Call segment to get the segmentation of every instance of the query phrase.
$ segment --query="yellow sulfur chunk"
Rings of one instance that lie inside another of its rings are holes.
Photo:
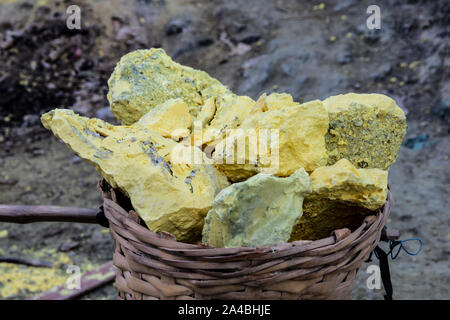
[[[279,110],[283,108],[295,105],[299,105],[299,103],[295,102],[290,94],[282,93],[273,93],[268,96],[264,92],[256,102],[255,106],[252,112],[264,112],[269,110],[271,111],[275,110]]]
[[[279,110],[285,107],[300,105],[294,101],[291,95],[283,93],[273,93],[268,96],[264,93],[256,102],[247,96],[225,95],[217,101],[221,101],[214,118],[211,122],[211,128],[219,129],[218,130],[223,133],[227,129],[234,129],[241,126],[243,122],[250,117],[251,117],[256,113],[261,113],[269,110],[274,111]],[[206,140],[204,141],[208,142],[210,141]]]
[[[145,114],[136,124],[136,126],[141,126],[147,129],[156,131],[162,135],[163,137],[175,139],[181,138],[189,135],[192,124],[192,120],[187,106],[182,99],[171,99],[158,105]]]
[[[387,195],[387,184],[388,172],[378,169],[358,169],[346,159],[340,159],[335,165],[317,168],[311,175],[311,184],[313,193],[325,198],[332,200],[336,200],[348,202],[372,210],[376,210],[385,203]]]
[[[216,112],[216,103],[217,97],[212,97],[214,98],[209,98],[202,107],[197,116],[196,121],[200,123],[203,129],[204,128],[211,122],[211,121],[214,117]]]
[[[170,99],[182,98],[188,106],[191,116],[195,119],[208,98],[233,94],[221,83],[204,72],[176,63],[161,49],[152,48],[147,50],[137,50],[129,53],[121,58],[108,81],[109,91],[107,95],[112,113],[124,124],[131,124],[137,121],[152,108]]]
[[[255,175],[246,181],[233,184],[220,192],[214,200],[212,209],[208,212],[203,230],[203,242],[216,247],[235,247],[244,246],[253,247],[271,245],[288,241],[293,226],[302,215],[302,206],[304,195],[310,192],[310,181],[308,175],[302,167],[289,177],[279,178],[272,175],[262,174]]]
[[[406,131],[406,118],[401,108],[397,106],[394,100],[382,94],[361,94],[350,93],[329,97],[323,101],[329,115],[329,130],[325,137],[328,156],[328,165],[332,165],[341,159],[346,158],[356,166],[362,168],[372,168],[387,169],[396,160],[398,151]]]
[[[272,95],[259,100],[248,118],[244,120],[239,128],[216,146],[214,160],[218,169],[226,174],[231,181],[241,181],[259,172],[271,173],[277,176],[289,176],[300,167],[305,168],[306,172],[311,172],[318,167],[326,165],[327,159],[324,136],[328,129],[328,115],[324,106],[321,101],[317,100],[302,104],[295,103],[290,99],[286,99],[287,95]],[[250,149],[258,145],[257,158],[251,156]],[[246,152],[238,152],[238,144],[242,144],[245,140]],[[261,146],[267,136],[270,140],[266,143],[267,153]],[[272,130],[276,134],[272,137],[272,132],[262,135],[260,135],[268,130]],[[248,139],[254,133],[258,139]],[[276,100],[281,97],[281,101]]]
[[[204,164],[194,165],[174,161],[173,153],[178,152],[180,144],[140,125],[126,126],[114,126],[98,119],[90,119],[76,115],[70,110],[56,109],[43,115],[41,119],[44,126],[50,130],[82,158],[93,164],[103,177],[115,188],[119,189],[130,198],[133,207],[150,229],[157,232],[164,231],[171,233],[176,236],[179,241],[188,242],[194,242],[200,239],[204,218],[209,209],[214,198],[219,191],[229,185],[225,177],[220,174],[203,156],[202,152],[196,148],[192,148],[196,157],[200,157]]]
[[[247,96],[239,96],[232,94],[226,94],[216,99],[216,112],[210,124],[209,129],[218,131],[217,132],[215,140],[221,139],[225,134],[227,129],[233,129],[239,127],[245,119],[249,117],[256,102]],[[210,138],[204,138],[203,143],[208,143],[214,140]]]
[[[152,48],[148,50],[137,50],[122,57],[108,81],[109,91],[107,96],[113,113],[123,124],[132,124],[136,122],[150,110],[171,99],[181,99],[186,103],[193,121],[200,122],[203,129],[211,128],[210,132],[204,135],[203,144],[213,144],[222,138],[226,129],[236,128],[249,114],[255,103],[250,97],[236,95],[217,80],[211,77],[205,72],[181,65],[174,61],[161,49]]]
[[[387,179],[388,175],[387,171],[376,169],[357,169],[346,159],[341,159],[335,165],[317,168],[310,176],[312,192],[305,200],[303,208],[304,214],[297,225],[294,227],[291,240],[314,240],[322,237],[329,236],[331,231],[339,228],[356,226],[361,223],[363,216],[368,214],[379,208],[385,203],[387,195]]]

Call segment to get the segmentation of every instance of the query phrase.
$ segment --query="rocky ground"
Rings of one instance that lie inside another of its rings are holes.
[[[449,193],[450,187],[449,160],[450,146],[449,115],[450,91],[448,46],[450,7],[449,1],[378,1],[381,11],[381,30],[369,30],[366,25],[368,1],[304,1],[284,0],[210,1],[164,0],[142,1],[60,1],[0,0],[0,172],[0,204],[39,204],[96,207],[102,203],[96,189],[99,174],[40,126],[39,115],[56,107],[70,107],[79,113],[112,121],[106,98],[107,79],[121,55],[138,48],[161,47],[178,62],[205,70],[236,92],[256,98],[263,92],[288,92],[298,101],[306,101],[346,92],[375,92],[387,94],[394,98],[407,114],[408,131],[397,162],[390,170],[390,184],[395,200],[387,226],[401,230],[402,239],[421,237],[424,246],[420,255],[412,256],[403,253],[391,263],[394,299],[449,299]],[[29,297],[53,285],[64,283],[67,276],[62,267],[70,262],[86,270],[111,260],[112,246],[109,234],[99,226],[62,223],[15,225],[1,223],[0,228],[0,256],[24,256],[60,262],[52,269],[39,269],[0,263],[0,298],[12,299]],[[354,299],[383,299],[383,291],[366,289],[367,263],[362,269],[353,295]],[[65,10],[70,3],[80,5],[82,26],[81,30],[68,30],[65,23]],[[117,294],[111,284],[84,297],[111,299]]]

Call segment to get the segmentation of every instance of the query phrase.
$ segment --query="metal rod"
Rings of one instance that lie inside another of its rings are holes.
[[[53,206],[37,206],[15,205],[0,205],[0,222],[5,222],[23,224],[38,222],[50,222],[54,221],[65,222],[72,222],[97,224],[96,216],[99,210],[98,209],[84,208]]]
[[[0,256],[0,262],[3,262],[15,264],[19,264],[37,267],[42,267],[51,268],[53,265],[53,263],[42,260],[35,259],[31,259],[15,257],[8,257]]]

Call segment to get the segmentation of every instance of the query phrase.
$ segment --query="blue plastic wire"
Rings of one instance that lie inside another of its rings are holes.
[[[408,238],[410,239],[400,240],[391,240],[389,241],[389,245],[390,251],[386,255],[390,255],[392,259],[396,259],[402,249],[409,255],[413,256],[417,255],[421,252],[423,245],[423,241],[419,238]],[[419,249],[415,252],[410,252],[403,244],[409,241],[417,241],[421,244],[420,245]],[[398,246],[399,246],[397,251],[396,251],[394,255],[394,249]],[[378,254],[374,251],[375,256],[378,258]]]
[[[396,259],[402,249],[409,255],[413,256],[417,255],[421,252],[423,245],[422,240],[419,238],[411,238],[403,240],[395,241],[390,240],[389,242],[389,246],[390,250],[388,253],[391,257],[392,259]],[[420,245],[419,249],[415,252],[410,252],[403,244],[409,241],[418,241]],[[394,254],[393,252],[396,246],[397,246],[400,245],[396,253]]]

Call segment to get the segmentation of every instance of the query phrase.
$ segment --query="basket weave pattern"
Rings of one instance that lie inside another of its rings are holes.
[[[358,270],[378,243],[382,229],[389,214],[390,202],[390,192],[386,203],[375,215],[367,216],[360,227],[352,233],[349,229],[341,229],[334,231],[330,237],[314,241],[298,241],[280,244],[269,247],[247,248],[215,248],[203,245],[188,244],[176,241],[172,235],[165,233],[155,233],[139,224],[139,218],[133,210],[127,211],[121,206],[113,189],[106,188],[104,182],[99,184],[103,195],[105,214],[110,224],[110,230],[115,242],[113,262],[117,269],[115,285],[119,292],[119,299],[147,300],[170,299],[349,299]]]

